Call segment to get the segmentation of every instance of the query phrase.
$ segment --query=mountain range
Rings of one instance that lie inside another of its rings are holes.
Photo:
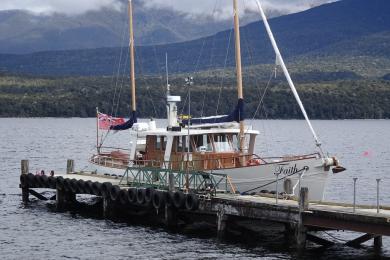
[[[303,12],[287,15],[271,19],[270,24],[284,56],[289,61],[294,60],[300,62],[303,66],[314,67],[316,63],[325,62],[322,67],[328,66],[330,71],[337,71],[342,67],[362,75],[369,75],[368,71],[376,66],[380,67],[382,76],[389,73],[390,57],[390,0],[343,0],[338,2],[322,5]],[[169,68],[172,73],[187,73],[197,71],[234,66],[234,50],[232,30],[225,30],[213,35],[198,39],[184,42],[146,46],[140,46],[136,48],[138,73],[149,74],[159,74],[164,71],[165,63],[165,53],[169,54]],[[23,73],[45,75],[111,75],[116,69],[119,63],[119,56],[126,68],[127,48],[112,47],[108,48],[85,49],[60,51],[49,51],[18,55],[12,54],[0,54],[0,71],[15,73]],[[274,63],[275,57],[261,21],[251,23],[242,27],[241,32],[242,53],[244,65],[253,65]],[[80,38],[86,31],[80,31]],[[97,33],[92,28],[90,33]],[[161,29],[160,33],[166,34]]]
[[[117,0],[123,2],[122,7],[118,10],[108,7],[97,10],[75,15],[57,13],[45,14],[38,14],[22,10],[16,10],[0,11],[0,53],[11,53],[18,54],[42,51],[78,49],[92,49],[102,47],[117,47],[126,44],[124,40],[128,39],[128,29],[127,0]],[[198,19],[191,19],[187,14],[167,8],[155,8],[145,7],[144,0],[134,0],[134,18],[137,44],[142,45],[164,44],[191,40],[214,34],[219,31],[227,29],[232,25],[231,21],[221,20],[216,19],[211,11]],[[245,16],[243,24],[253,21],[260,16],[250,13]],[[271,17],[283,15],[283,11],[275,10],[268,10]]]

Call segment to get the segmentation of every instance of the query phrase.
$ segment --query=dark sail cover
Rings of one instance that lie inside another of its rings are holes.
[[[126,130],[132,128],[132,127],[136,122],[137,124],[137,115],[136,111],[133,111],[131,116],[129,120],[124,123],[119,125],[113,126],[110,127],[110,130],[114,130],[119,131]]]
[[[219,123],[232,122],[236,121],[237,122],[243,121],[245,119],[244,110],[244,101],[243,99],[239,99],[237,104],[234,110],[231,114],[223,116],[208,117],[202,118],[194,118],[190,120],[191,125],[194,124],[208,124]],[[188,119],[182,120],[182,125],[188,125]]]

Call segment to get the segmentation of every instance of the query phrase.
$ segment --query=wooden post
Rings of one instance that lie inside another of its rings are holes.
[[[299,220],[297,225],[295,234],[296,238],[296,245],[298,250],[304,249],[306,245],[306,236],[307,230],[303,223],[303,212],[308,210],[309,205],[308,198],[308,193],[309,191],[307,187],[302,187],[300,191],[299,202]]]
[[[173,173],[170,173],[168,177],[169,187],[169,192],[174,192],[175,190],[175,178]]]
[[[288,193],[288,195],[293,193],[293,187],[291,179],[286,179],[284,182],[284,191],[287,195]]]
[[[374,239],[374,245],[375,249],[381,249],[383,245],[382,236],[376,236]]]
[[[103,217],[106,218],[110,218],[113,214],[113,202],[110,197],[109,195],[104,195],[103,198]]]
[[[74,172],[74,160],[70,159],[67,160],[67,165],[66,174],[69,174]]]
[[[24,203],[28,203],[29,201],[29,190],[28,185],[23,186],[25,187],[22,186],[22,200]],[[25,174],[26,176],[29,172],[29,161],[27,160],[22,160],[21,163],[21,175]]]
[[[218,240],[222,240],[225,236],[226,232],[227,220],[227,215],[225,215],[224,210],[222,207],[217,213],[217,236]]]
[[[65,207],[66,201],[66,194],[64,190],[57,189],[59,188],[57,186],[56,193],[56,208],[57,210],[61,210]]]
[[[166,205],[165,206],[165,222],[168,227],[172,228],[177,226],[177,211],[174,207]],[[170,173],[168,176],[168,185],[169,193],[171,193],[175,192],[175,177],[173,173]],[[168,194],[167,194],[168,196],[170,195]]]
[[[309,191],[307,187],[302,187],[300,191],[299,202],[299,210],[301,214],[303,211],[307,211],[309,207],[308,193]]]

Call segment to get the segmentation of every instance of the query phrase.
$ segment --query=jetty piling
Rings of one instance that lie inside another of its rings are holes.
[[[23,178],[27,179],[27,176],[29,172],[29,160],[22,160],[21,163],[21,182]],[[27,182],[23,183],[21,183],[22,192],[22,200],[24,203],[28,203],[29,201],[29,188]]]
[[[353,204],[322,202],[309,202],[308,197],[309,191],[307,187],[300,187],[298,200],[278,193],[274,194],[242,195],[219,191],[206,194],[202,191],[193,190],[189,192],[180,189],[175,182],[175,176],[172,172],[167,175],[166,186],[157,185],[153,187],[153,182],[148,183],[147,187],[141,183],[127,182],[123,185],[118,178],[91,173],[74,171],[74,160],[68,160],[66,174],[53,177],[39,176],[29,173],[29,160],[21,160],[21,168],[20,187],[22,191],[22,199],[24,203],[28,203],[30,194],[42,200],[48,200],[34,189],[55,189],[57,209],[61,211],[69,208],[77,210],[78,204],[75,194],[88,194],[98,196],[102,198],[101,214],[106,218],[133,216],[148,216],[171,228],[179,228],[178,223],[189,223],[214,219],[216,228],[217,239],[223,239],[228,231],[234,231],[239,228],[238,221],[253,220],[253,224],[256,229],[262,229],[260,222],[268,222],[277,223],[284,228],[286,238],[298,249],[304,249],[309,242],[326,247],[333,245],[335,241],[329,241],[317,235],[320,231],[344,230],[364,234],[345,244],[349,246],[358,246],[373,238],[375,248],[382,248],[382,236],[390,236],[390,207],[383,206],[379,207],[379,181],[377,188],[377,208],[361,205],[356,205],[356,198]],[[286,180],[284,184],[284,189],[288,194],[292,187],[292,182]]]

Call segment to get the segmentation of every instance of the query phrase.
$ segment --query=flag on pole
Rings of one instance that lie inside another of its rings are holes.
[[[109,116],[109,115],[98,112],[98,121],[99,129],[108,130],[109,130],[111,126],[115,126],[123,124],[125,122],[124,118],[120,118]]]

